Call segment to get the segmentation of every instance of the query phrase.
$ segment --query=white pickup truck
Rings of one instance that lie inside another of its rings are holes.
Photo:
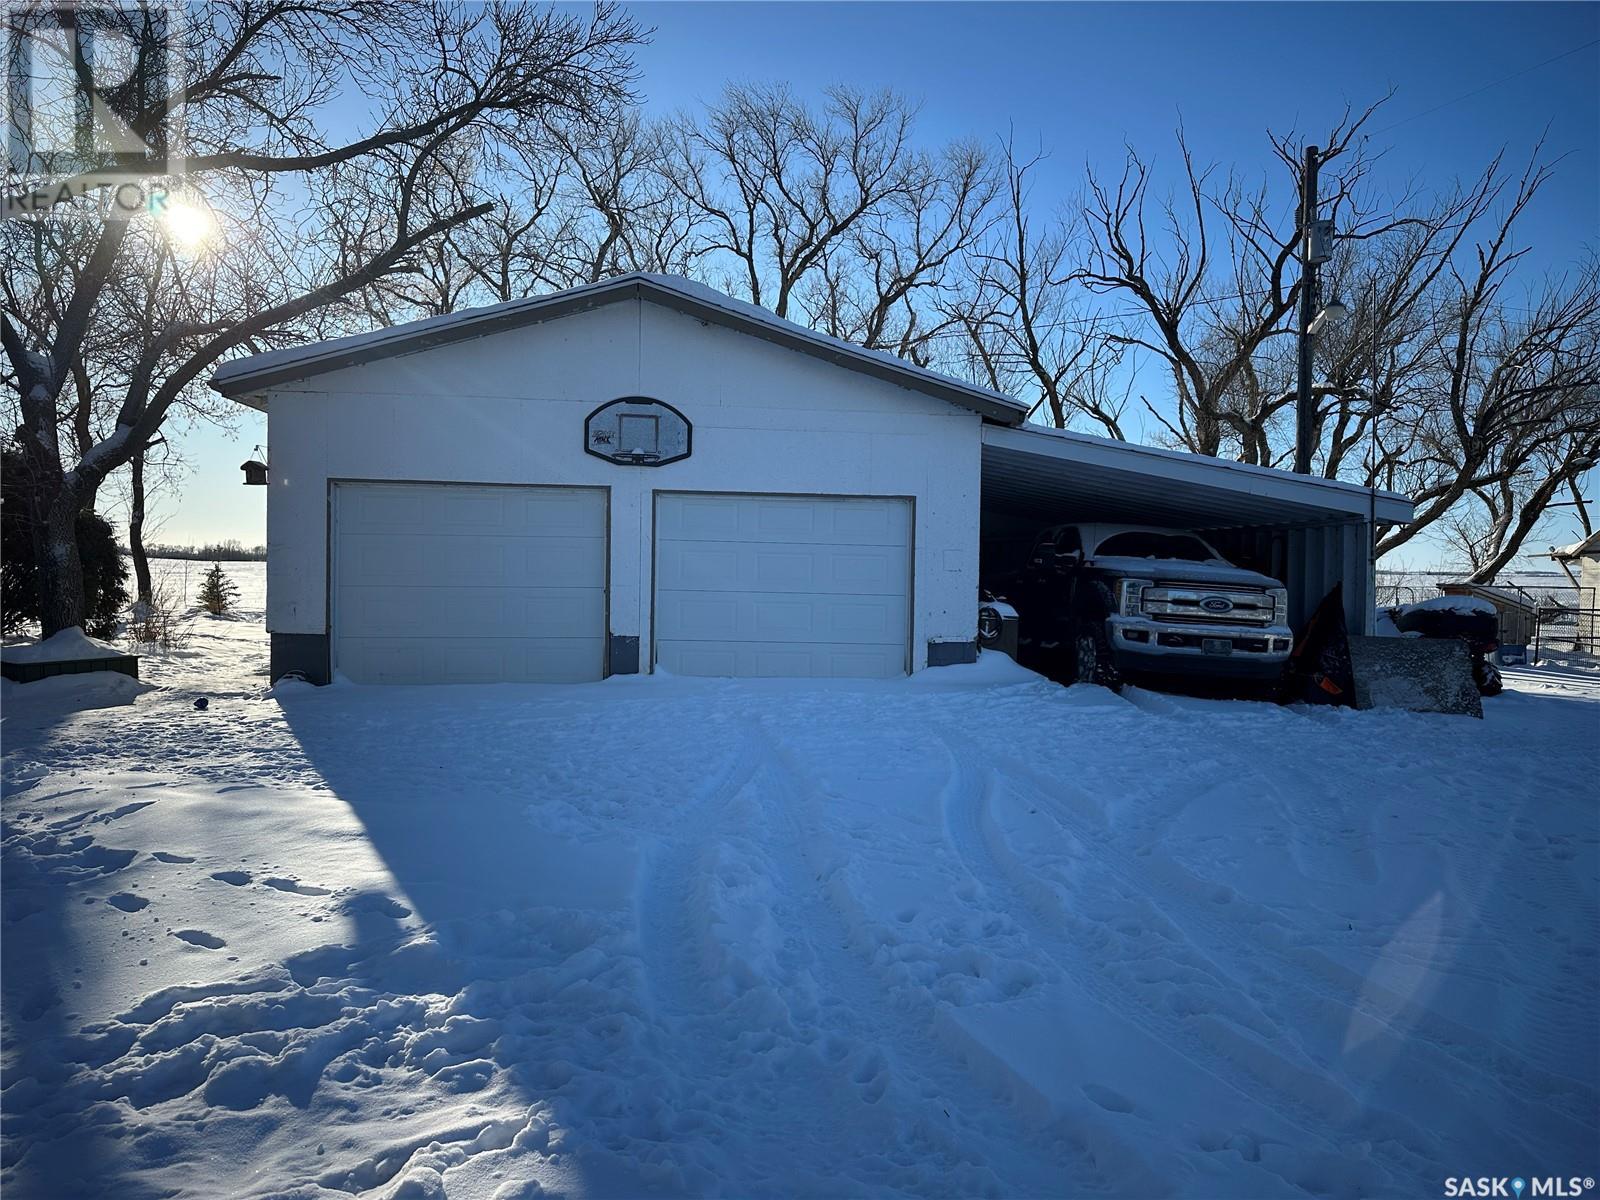
[[[1127,674],[1180,674],[1266,681],[1278,678],[1292,650],[1294,636],[1288,625],[1288,593],[1282,581],[1232,565],[1200,536],[1181,530],[1106,524],[1062,524],[1041,530],[1018,573],[986,583],[987,590],[1010,601],[1018,610],[1020,660],[1057,678],[1117,686]]]

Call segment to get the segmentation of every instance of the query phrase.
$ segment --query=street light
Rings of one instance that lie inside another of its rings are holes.
[[[1348,308],[1336,297],[1320,310],[1306,330],[1309,335],[1317,335],[1327,323],[1342,321],[1348,314]]]

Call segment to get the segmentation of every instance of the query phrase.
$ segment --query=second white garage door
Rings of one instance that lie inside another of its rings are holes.
[[[887,677],[906,673],[909,659],[912,517],[910,501],[898,499],[663,493],[656,498],[655,662],[674,674],[726,676]]]
[[[599,679],[603,674],[606,624],[607,494],[598,489],[422,484],[342,483],[334,489],[332,623],[335,670],[358,683],[569,682]]]

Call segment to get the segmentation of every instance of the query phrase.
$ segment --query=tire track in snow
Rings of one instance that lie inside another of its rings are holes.
[[[676,815],[674,834],[651,855],[640,889],[637,916],[639,946],[645,970],[645,982],[652,998],[673,1017],[704,1010],[703,998],[695,993],[700,974],[686,956],[696,937],[691,905],[694,884],[699,875],[697,859],[714,839],[707,836],[717,820],[753,778],[765,759],[765,746],[753,721],[744,721],[739,748],[726,770]]]
[[[982,764],[960,734],[940,730],[953,762],[952,782],[947,791],[947,832],[965,863],[993,901],[1019,921],[1038,954],[1106,1010],[1132,1022],[1148,1036],[1272,1117],[1288,1122],[1335,1157],[1351,1157],[1336,1132],[1355,1143],[1355,1124],[1372,1125],[1392,1141],[1404,1139],[1402,1154],[1372,1148],[1371,1157],[1410,1179],[1432,1161],[1428,1136],[1398,1116],[1366,1112],[1361,1100],[1325,1076],[1313,1061],[1288,1056],[1251,1029],[1251,1020],[1238,1021],[1200,1006],[1180,1017],[1155,1007],[1139,989],[1124,986],[1109,976],[1105,950],[1081,944],[1091,922],[1098,932],[1114,931],[1128,950],[1119,918],[1079,917],[1045,881],[1035,881],[1020,857],[1007,865],[995,845],[1004,839],[993,826],[990,795],[1002,772]],[[1095,867],[1122,891],[1115,902],[1132,916],[1135,936],[1148,931],[1168,938],[1172,950],[1195,957],[1212,975],[1210,990],[1246,997],[1246,989],[1214,963],[1137,881],[1136,871],[1079,822],[1071,832],[1085,848]],[[1129,951],[1120,961],[1134,967],[1161,958],[1191,974],[1195,966],[1165,950],[1152,955]],[[1141,902],[1168,928],[1159,930],[1138,908]],[[1051,798],[1027,788],[1030,798],[1051,808]],[[1274,1040],[1286,1034],[1272,1022]],[[1049,814],[1065,827],[1059,812]],[[1249,1015],[1267,1020],[1258,1010]]]
[[[1528,1094],[1516,1098],[1539,1107],[1539,1118],[1566,1125],[1565,1109],[1595,1102],[1579,1082],[1543,1070],[1518,1053],[1431,1010],[1409,1012],[1410,1001],[1311,947],[1289,945],[1283,928],[1264,921],[1251,927],[1255,936],[1240,931],[1237,923],[1210,917],[1204,905],[1206,893],[1215,891],[1178,864],[1163,859],[1160,866],[1179,879],[1166,878],[1153,861],[1136,862],[1037,778],[1033,768],[1009,756],[986,750],[982,756],[995,764],[987,769],[1049,816],[1062,830],[1091,849],[1096,864],[1129,892],[1145,900],[1186,945],[1214,964],[1195,940],[1194,931],[1203,931],[1206,946],[1218,947],[1259,973],[1268,961],[1284,969],[1265,972],[1273,995],[1295,1000],[1294,1018],[1327,1024],[1330,1015],[1383,1040],[1397,1054],[1412,1056],[1407,1073],[1428,1072],[1444,1087],[1460,1090],[1470,1077],[1485,1100],[1486,1113],[1505,1100],[1507,1076],[1524,1079]],[[1400,1140],[1407,1156],[1416,1156],[1417,1170],[1432,1170],[1434,1137],[1407,1119],[1372,1108],[1326,1076],[1326,1070],[1309,1057],[1303,1066],[1273,1052],[1299,1078],[1325,1082],[1338,1096],[1333,1115],[1346,1103],[1362,1115],[1361,1123],[1377,1146]],[[976,750],[959,732],[940,731],[955,760],[971,775],[983,775]],[[1457,1052],[1487,1039],[1493,1050],[1483,1062]],[[1327,987],[1309,985],[1304,974],[1308,969],[1327,981]],[[1395,1030],[1391,1023],[1398,1013],[1407,1016],[1410,1030]],[[1571,1104],[1549,1104],[1546,1095],[1563,1095]],[[1260,1081],[1291,1097],[1270,1077]]]
[[[1411,1054],[1428,1052],[1443,1059],[1428,1066],[1456,1086],[1464,1069],[1487,1088],[1502,1088],[1507,1076],[1526,1080],[1528,1097],[1558,1095],[1592,1110],[1597,1102],[1594,1092],[1571,1075],[1548,1070],[1486,1029],[1469,1029],[1439,1011],[1412,1006],[1411,998],[1331,956],[1319,944],[1295,942],[1292,930],[1275,919],[1277,915],[1232,893],[1229,901],[1234,911],[1249,910],[1256,918],[1246,935],[1239,924],[1208,915],[1218,888],[1173,859],[1151,856],[1137,861],[1099,831],[1030,764],[998,750],[985,752],[1013,787],[1028,794],[1069,834],[1096,846],[1096,859],[1150,899],[1166,920],[1194,943],[1190,930],[1203,931],[1207,945],[1221,947],[1257,970],[1268,960],[1281,969],[1272,972],[1273,993],[1296,998],[1315,1017],[1340,1012],[1350,1028],[1364,1027]],[[1435,960],[1415,957],[1391,943],[1380,952],[1385,965],[1429,969]],[[1347,794],[1324,782],[1308,781],[1328,808],[1343,812]],[[1247,764],[1232,765],[1234,785],[1254,779],[1265,792],[1274,786],[1267,777]],[[1458,972],[1461,978],[1496,983],[1500,979],[1469,969]],[[1392,1028],[1401,1013],[1408,1019],[1406,1029]],[[1487,1051],[1475,1057],[1467,1053],[1476,1047]],[[959,744],[961,739],[945,735],[946,743]],[[1329,769],[1326,776],[1339,779],[1341,772]],[[1551,1118],[1560,1120],[1560,1106],[1555,1106]],[[1313,986],[1307,974],[1322,982]],[[1581,997],[1570,1007],[1581,1007]]]
[[[792,901],[815,890],[815,882],[792,868],[799,856],[751,828],[743,805],[737,827],[728,812],[748,793],[755,813],[781,833],[797,802],[791,776],[759,722],[747,720],[738,752],[726,770],[680,813],[672,834],[653,855],[640,891],[637,919],[640,956],[662,1035],[655,1048],[664,1072],[660,1085],[676,1110],[691,1117],[690,1135],[671,1152],[688,1192],[708,1188],[712,1179],[738,1178],[754,1194],[784,1194],[801,1185],[771,1174],[784,1159],[783,1149],[799,1140],[823,1150],[813,1182],[800,1190],[827,1193],[858,1185],[851,1166],[885,1170],[884,1124],[898,1120],[893,1104],[879,1104],[892,1082],[889,1060],[875,1039],[858,1037],[851,1025],[886,999],[868,989],[851,990],[851,1002],[834,1007],[836,971],[822,971],[816,924],[807,906]],[[751,929],[714,928],[718,885],[774,883],[770,917],[785,939],[780,973]],[[919,1130],[920,1143],[894,1165],[898,1173],[921,1171],[924,1156],[938,1153],[959,1168],[964,1148],[957,1138],[941,1142],[939,1134]],[[851,1092],[874,1114],[869,1121],[831,1098],[833,1088]],[[753,952],[754,962],[719,962],[715,940],[733,961]],[[801,975],[818,964],[815,992]],[[746,1098],[758,1089],[764,1102],[752,1105]],[[892,1187],[900,1180],[892,1176],[877,1182]]]
[[[932,1149],[994,1181],[982,1191],[1008,1190],[991,1171],[1003,1171],[1010,1191],[1019,1194],[1080,1194],[1105,1190],[1110,1181],[1085,1150],[1081,1130],[1052,1128],[1045,1133],[1054,1140],[1034,1147],[1034,1161],[1022,1163],[1012,1129],[995,1139],[968,1118],[993,1107],[994,1091],[975,1078],[966,1064],[940,1046],[934,1033],[936,1006],[893,994],[851,944],[851,932],[842,913],[827,895],[824,864],[814,861],[817,846],[827,840],[824,822],[815,819],[813,796],[827,792],[787,748],[763,726],[770,747],[772,772],[764,807],[774,826],[771,859],[781,880],[780,895],[785,901],[783,928],[805,939],[826,1006],[826,1038],[848,1057],[851,1046],[873,1048],[865,1065],[879,1064],[876,1077],[856,1080],[875,1107],[891,1092],[885,1110],[912,1113],[935,1105],[949,1120],[949,1127],[911,1132],[936,1146],[912,1146],[924,1155]],[[940,1172],[941,1188],[973,1194],[975,1185]],[[1034,1179],[1032,1188],[1017,1188],[1019,1169]],[[892,1014],[892,1021],[873,1020],[877,1014]]]

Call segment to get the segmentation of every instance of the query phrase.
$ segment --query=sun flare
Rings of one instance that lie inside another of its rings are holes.
[[[159,218],[169,238],[176,244],[186,249],[199,249],[216,238],[219,228],[215,217],[208,207],[181,200],[168,202],[160,212]]]

